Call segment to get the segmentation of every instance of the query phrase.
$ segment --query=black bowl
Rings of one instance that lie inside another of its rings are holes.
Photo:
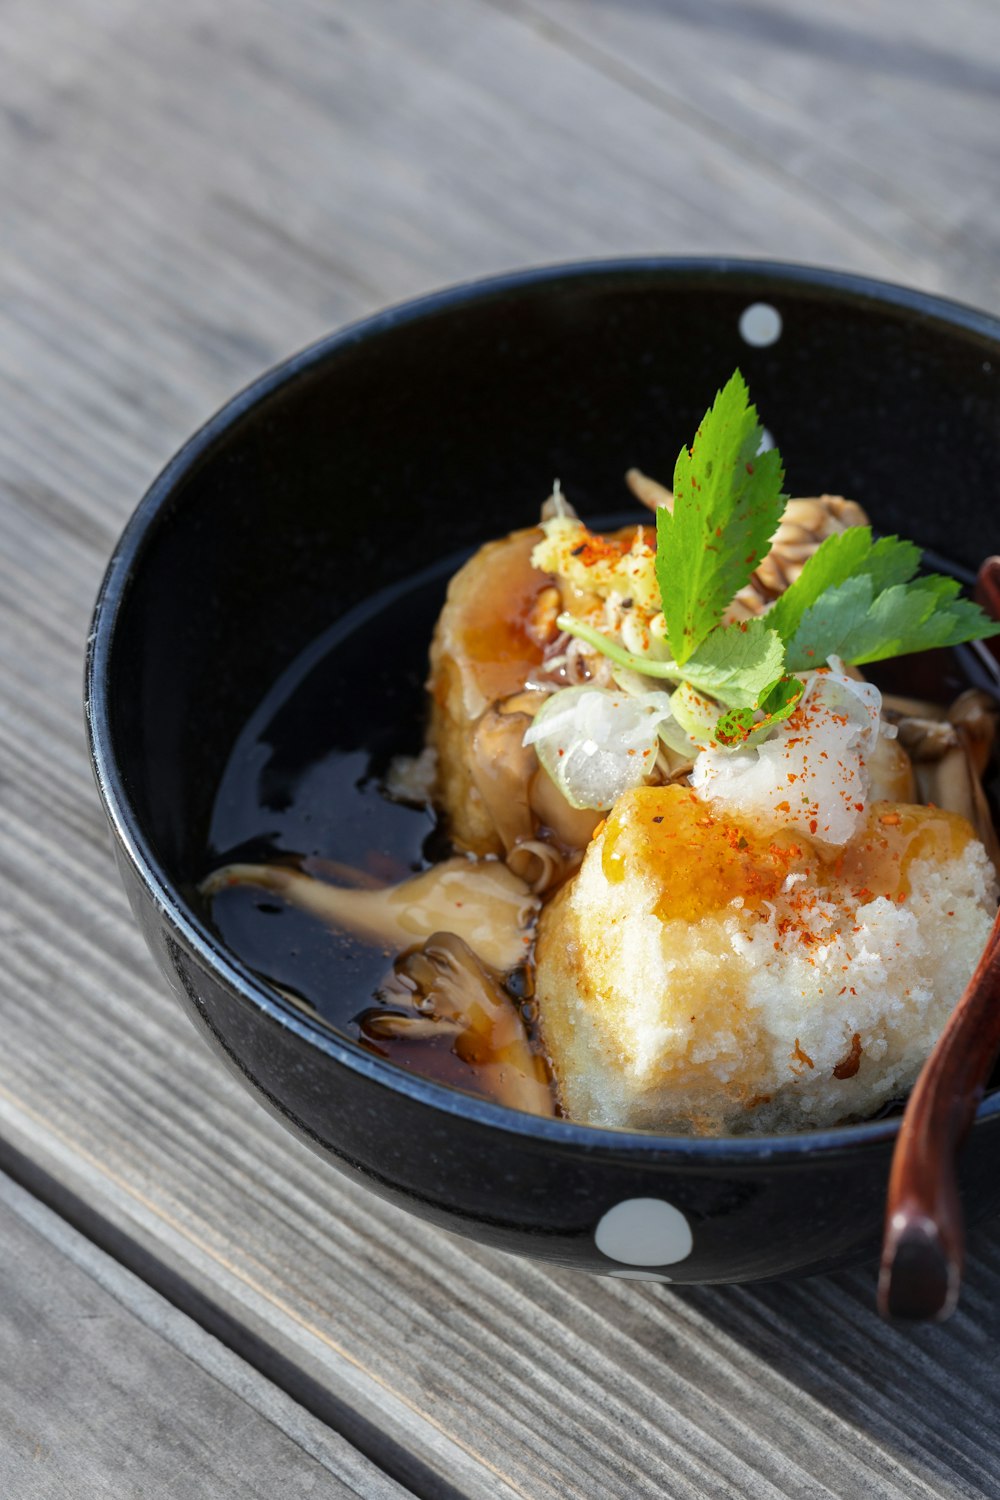
[[[235,398],[171,462],[139,506],[113,557],[96,610],[88,668],[88,715],[94,764],[128,895],[150,947],[185,1006],[256,1095],[326,1159],[390,1199],[441,1225],[495,1246],[595,1272],[688,1282],[735,1281],[833,1270],[877,1249],[895,1118],[782,1138],[680,1139],[605,1130],[523,1115],[395,1068],[305,1015],[225,948],[203,917],[193,888],[203,868],[211,803],[233,741],[276,677],[334,618],[442,556],[536,519],[538,501],[557,474],[585,515],[606,511],[631,463],[669,478],[674,457],[719,385],[738,363],[782,450],[794,493],[844,492],[860,500],[883,530],[898,530],[969,569],[998,542],[989,534],[1000,440],[1000,321],[934,297],[832,272],[732,261],[649,260],[530,271],[440,293],[371,318],[296,355]],[[970,1219],[1000,1208],[1000,1091],[981,1104],[961,1172]],[[767,313],[757,334],[741,315],[760,302],[780,313],[780,337]]]

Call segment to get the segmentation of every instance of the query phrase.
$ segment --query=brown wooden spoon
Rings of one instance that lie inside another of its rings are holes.
[[[1000,556],[995,555],[985,559],[979,569],[973,595],[974,599],[993,620],[1000,619]],[[988,642],[990,650],[996,653],[998,649],[997,644],[1000,637],[994,637]]]
[[[878,1296],[879,1311],[885,1318],[942,1320],[951,1314],[957,1301],[964,1258],[963,1218],[956,1177],[957,1158],[1000,1050],[1000,912],[978,966],[923,1069],[908,1101],[894,1153],[889,1188]]]
[[[964,1226],[957,1181],[957,1158],[1000,1051],[1000,911],[977,968],[922,1071],[906,1106],[894,1153],[890,1176],[877,1304],[884,1318],[941,1320],[949,1316],[957,1302],[964,1260]],[[984,561],[977,580],[976,599],[994,619],[1000,618],[1000,557]],[[979,644],[987,663],[994,663],[997,638]]]

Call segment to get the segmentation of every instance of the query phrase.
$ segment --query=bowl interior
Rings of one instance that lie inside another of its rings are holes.
[[[110,751],[135,822],[169,880],[188,901],[203,874],[212,800],[235,739],[274,680],[305,646],[368,596],[490,536],[533,522],[555,475],[584,517],[629,508],[622,475],[633,463],[669,483],[676,454],[724,379],[740,365],[765,423],[782,449],[791,494],[845,493],[862,502],[882,531],[898,531],[970,568],[997,544],[984,534],[1000,437],[1000,337],[987,318],[845,278],[814,276],[778,268],[663,263],[544,273],[445,294],[382,316],[304,353],[231,403],[162,476],[133,521],[112,571],[98,630],[106,667]],[[745,308],[760,301],[778,309],[781,335],[765,348],[746,343],[739,329]]]

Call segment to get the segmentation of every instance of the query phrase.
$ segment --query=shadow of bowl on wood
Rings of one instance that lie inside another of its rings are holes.
[[[410,1211],[481,1242],[567,1266],[626,1277],[681,1282],[744,1281],[831,1271],[877,1253],[897,1118],[784,1137],[664,1138],[527,1116],[393,1067],[296,1007],[223,945],[198,900],[213,797],[236,737],[277,676],[330,624],[373,594],[460,550],[533,520],[555,474],[585,516],[608,511],[630,464],[664,475],[719,385],[738,364],[780,447],[796,494],[842,491],[863,503],[883,531],[899,530],[969,571],[998,542],[987,526],[1000,444],[1000,322],[955,304],[852,276],[798,267],[720,260],[647,260],[534,270],[442,292],[386,312],[324,340],[271,371],[228,404],[173,460],[143,500],[116,549],[97,606],[87,666],[88,721],[94,765],[127,895],[154,956],[191,1015],[253,1093],[326,1160]],[[970,1222],[1000,1209],[1000,1090],[981,1104],[962,1162],[962,1188]]]

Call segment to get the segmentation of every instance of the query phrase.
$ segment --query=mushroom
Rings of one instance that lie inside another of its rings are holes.
[[[944,706],[930,701],[885,692],[882,696],[882,715],[892,723],[899,723],[903,720],[912,718],[931,721],[940,721],[946,719],[947,711]]]
[[[554,1114],[552,1094],[542,1059],[532,1051],[520,1010],[470,948],[456,934],[435,932],[421,945],[395,961],[393,977],[379,994],[390,1005],[406,1004],[413,1009],[411,1015],[372,1008],[363,1014],[359,1022],[363,1037],[374,1043],[427,1042],[447,1036],[451,1051],[462,1064],[475,1068],[478,1078],[501,1104],[544,1116]]]
[[[554,483],[552,492],[542,505],[540,518],[542,522],[557,517],[578,519],[578,513],[562,491],[560,482],[557,478]]]
[[[674,500],[672,491],[636,467],[632,467],[625,474],[626,483],[633,494],[640,502],[653,512],[662,506],[672,511]]]
[[[455,856],[400,884],[378,889],[353,889],[337,886],[288,865],[230,864],[214,872],[200,885],[201,893],[212,898],[231,886],[251,886],[270,892],[333,926],[398,951],[443,929],[454,932],[487,964],[502,974],[522,963],[539,903],[523,880],[497,860],[476,861]]]
[[[532,748],[523,744],[524,736],[533,719],[525,712],[506,713],[500,704],[493,704],[472,726],[469,737],[469,765],[473,782],[508,858],[519,842],[532,838],[535,830],[528,797],[530,782],[537,768],[537,758]]]
[[[694,755],[674,750],[661,741],[656,757],[656,770],[663,783],[686,782],[694,766]]]
[[[899,742],[907,751],[913,764],[919,800],[961,815],[971,823],[1000,874],[1000,845],[981,780],[991,755],[996,732],[997,707],[988,696],[973,689],[959,696],[947,711],[947,717],[904,716],[898,719]]]
[[[413,1016],[393,1011],[382,1011],[371,1009],[363,1013],[358,1023],[363,1034],[368,1040],[413,1042],[437,1040],[446,1035],[458,1036],[463,1028],[458,1023],[431,1016]]]
[[[965,744],[978,776],[982,776],[987,768],[996,738],[997,722],[1000,711],[994,699],[986,693],[970,688],[958,696],[948,710],[947,720],[956,726]]]
[[[869,759],[868,768],[870,783],[869,798],[873,801],[887,801],[903,803],[914,802],[916,794],[916,784],[912,763],[907,750],[898,737],[891,737],[883,733],[878,736],[874,751]]]
[[[552,832],[561,847],[571,854],[587,848],[595,828],[605,814],[592,809],[577,809],[570,805],[543,768],[539,766],[536,758],[534,772],[529,791],[530,804],[540,824]]]
[[[546,841],[536,837],[535,789],[540,772],[534,749],[523,744],[524,735],[532,720],[532,714],[524,711],[520,704],[526,699],[533,710],[539,695],[525,693],[490,708],[476,723],[471,732],[469,762],[473,782],[504,850],[508,867],[527,882],[535,893],[542,893],[558,882],[565,872],[565,862],[560,852]],[[580,846],[588,842],[596,816]],[[564,801],[552,787],[557,801]],[[546,809],[560,815],[546,802]],[[567,813],[574,813],[565,803]],[[568,825],[571,819],[560,819]]]

